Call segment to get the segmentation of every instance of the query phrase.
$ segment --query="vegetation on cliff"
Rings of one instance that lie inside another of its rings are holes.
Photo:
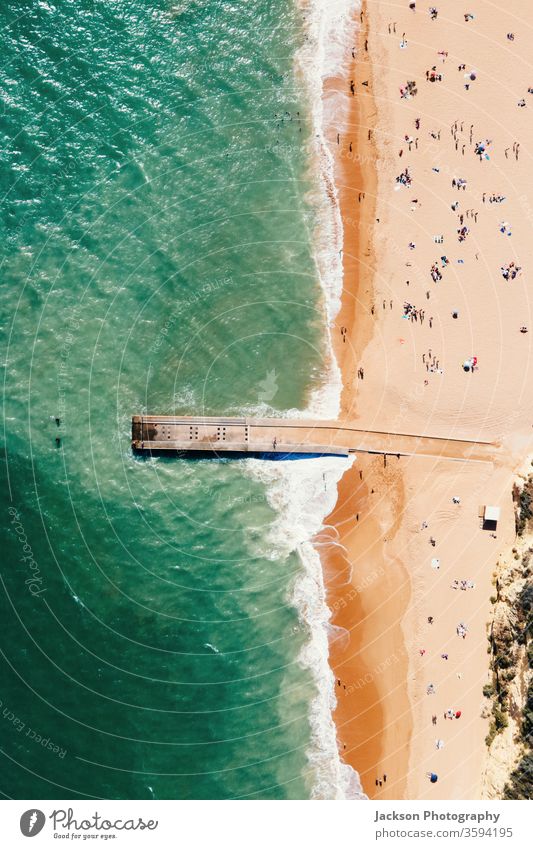
[[[488,633],[491,660],[492,680],[483,689],[483,695],[491,701],[491,722],[486,741],[490,749],[496,739],[510,724],[517,755],[502,792],[503,798],[512,799],[531,798],[533,789],[533,644],[531,640],[533,617],[533,584],[531,578],[533,566],[533,474],[529,474],[521,486],[515,485],[513,489],[517,537],[510,562],[499,563],[495,579],[496,595],[492,596],[493,614]]]

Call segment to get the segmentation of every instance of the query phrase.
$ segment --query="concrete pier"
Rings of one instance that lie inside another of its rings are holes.
[[[163,452],[202,452],[219,454],[236,453],[262,454],[266,453],[287,454],[317,454],[345,456],[352,452],[362,452],[406,456],[421,455],[459,460],[490,462],[496,447],[494,443],[465,439],[447,438],[423,434],[392,433],[362,430],[350,423],[319,420],[241,418],[219,417],[189,417],[146,415],[134,415],[132,419],[132,447],[134,451],[157,454]]]

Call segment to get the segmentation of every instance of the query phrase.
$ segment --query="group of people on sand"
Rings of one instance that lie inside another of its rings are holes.
[[[440,363],[436,355],[432,354],[431,348],[426,355],[426,353],[422,353],[422,361],[426,367],[426,371],[438,371]],[[433,537],[430,537],[429,543],[434,546],[436,545],[436,541],[433,540]],[[432,320],[430,318],[430,323]]]
[[[514,280],[518,276],[521,271],[521,267],[516,265],[514,261],[506,265],[501,267],[501,271],[502,275],[505,280]]]
[[[466,637],[468,629],[465,623],[461,621],[457,626],[456,631],[457,635],[461,637],[462,639],[466,639]]]
[[[418,309],[413,305],[406,301],[403,306],[403,317],[415,322],[420,321],[421,324],[423,324],[425,316],[425,310],[421,309]]]
[[[396,177],[396,182],[401,185],[408,186],[411,184],[412,180],[408,167],[401,174]]]
[[[442,278],[442,274],[437,264],[438,263],[434,263],[431,268],[430,273],[431,279],[432,277],[433,282],[439,282]]]
[[[448,708],[444,714],[444,719],[456,719],[460,718],[462,714],[461,710],[454,710],[450,708]]]
[[[455,590],[459,588],[464,591],[475,588],[475,583],[470,579],[463,579],[459,580],[455,578],[452,584],[451,588]]]
[[[449,719],[460,718],[462,714],[462,710],[454,710],[450,708],[444,712],[443,716],[444,720]],[[432,718],[432,725],[435,726],[437,725],[437,715],[433,713]],[[444,743],[440,746],[437,748],[443,748]]]
[[[484,159],[489,160],[489,156],[486,149],[492,142],[488,140],[477,142],[474,149],[475,154],[479,157],[480,161]]]
[[[457,188],[458,190],[463,189],[461,190],[466,190],[467,184],[467,180],[463,178],[456,178],[454,177],[451,184],[453,188]]]
[[[433,6],[428,7],[428,12],[431,20],[437,21],[439,12],[437,8]],[[475,19],[474,13],[469,12],[463,13],[464,21],[467,23]],[[416,12],[416,0],[412,0],[408,3],[410,11]],[[507,37],[513,36],[512,37],[514,40],[514,34],[510,33]]]
[[[409,99],[417,95],[418,91],[416,84],[416,81],[408,80],[405,84],[400,87],[400,95],[402,99]]]
[[[437,71],[437,66],[432,66],[431,70],[426,70],[426,81],[433,82],[440,82],[443,78],[443,74]]]

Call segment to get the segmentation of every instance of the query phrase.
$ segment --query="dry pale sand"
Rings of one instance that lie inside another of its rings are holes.
[[[436,3],[438,18],[432,21],[425,3],[412,13],[407,2],[366,2],[355,65],[347,77],[328,81],[324,96],[332,107],[327,139],[337,156],[336,175],[344,224],[345,290],[333,337],[344,380],[343,415],[364,428],[495,440],[493,464],[410,458],[360,457],[341,483],[337,507],[327,522],[334,524],[346,551],[333,546],[324,561],[334,624],[346,630],[331,645],[331,663],[338,681],[336,719],[342,756],[361,773],[365,791],[374,798],[479,798],[487,720],[481,718],[483,685],[488,679],[486,623],[489,615],[492,575],[498,555],[515,538],[511,486],[513,472],[532,449],[533,398],[531,367],[533,320],[528,282],[533,271],[533,196],[530,173],[533,108],[533,70],[529,58],[533,19],[527,0],[511,0],[501,7],[486,1]],[[503,508],[496,539],[479,527],[478,506],[489,502]],[[425,313],[423,323],[403,318],[405,300]],[[523,269],[514,281],[505,281],[499,268],[512,262]],[[417,82],[417,95],[405,100],[399,90],[409,80]],[[475,374],[463,372],[462,364],[470,355],[479,358]],[[472,579],[475,589],[452,589],[455,579]],[[395,179],[407,166],[413,182],[400,187]],[[469,231],[463,241],[458,240],[459,214]],[[475,144],[486,141],[487,159],[476,156]],[[459,621],[469,626],[466,640],[455,634]],[[434,67],[443,80],[429,83],[425,75]],[[447,708],[463,712],[460,719],[444,720]],[[434,283],[430,271],[436,262],[443,278]],[[452,188],[452,179],[466,179],[466,190]],[[491,194],[506,196],[502,204],[487,202]],[[439,781],[430,785],[426,772],[437,772]],[[356,97],[350,95],[350,79],[355,81]],[[499,231],[503,221],[512,235]],[[348,328],[344,343],[339,327]]]

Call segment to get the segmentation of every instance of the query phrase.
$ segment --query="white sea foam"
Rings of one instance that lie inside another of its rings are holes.
[[[320,83],[325,79],[332,76],[337,76],[348,67],[353,43],[353,23],[359,13],[361,6],[360,0],[296,0],[297,5],[306,16],[307,27],[313,41],[311,56],[315,57]]]
[[[255,460],[244,461],[250,472],[266,484],[269,501],[279,516],[271,529],[270,541],[274,558],[297,550],[304,568],[294,584],[291,601],[310,630],[310,639],[301,652],[299,660],[312,673],[316,683],[316,695],[312,702],[310,715],[312,742],[308,755],[314,778],[312,794],[315,799],[366,799],[357,773],[340,759],[332,713],[335,706],[334,675],[328,663],[331,613],[327,606],[322,567],[318,553],[311,540],[324,526],[324,518],[331,512],[337,499],[337,483],[354,461],[354,456],[347,458],[326,458],[266,463]],[[286,417],[305,416],[338,418],[342,385],[341,374],[333,352],[331,328],[340,307],[343,284],[342,248],[343,244],[343,228],[334,176],[334,160],[325,138],[324,128],[335,107],[337,121],[342,122],[344,116],[334,98],[326,105],[323,95],[323,83],[328,77],[341,74],[348,65],[353,43],[353,17],[359,7],[351,0],[296,0],[305,15],[307,41],[296,57],[298,73],[308,89],[312,112],[313,135],[316,141],[316,166],[320,184],[316,195],[309,200],[320,210],[320,226],[314,236],[315,260],[325,300],[328,351],[327,374],[322,386],[314,391],[305,411],[292,410],[285,413]]]
[[[333,418],[338,417],[342,384],[341,374],[333,352],[331,329],[340,307],[343,284],[343,226],[335,177],[333,156],[326,140],[325,127],[333,121],[340,131],[346,118],[346,100],[333,96],[324,98],[324,83],[328,78],[345,76],[349,66],[353,44],[354,17],[360,9],[360,4],[351,0],[296,0],[305,15],[307,41],[296,57],[297,71],[307,86],[312,110],[313,135],[317,142],[315,166],[319,175],[319,197],[311,198],[320,211],[320,226],[315,236],[315,258],[326,306],[329,357],[327,382],[312,395],[306,413]],[[311,717],[313,740],[309,757],[315,771],[314,796],[318,798],[365,798],[358,775],[351,767],[340,760],[332,714],[335,705],[334,678],[329,665],[328,623],[331,615],[327,606],[320,558],[310,540],[323,526],[324,517],[331,511],[336,500],[338,482],[353,460],[322,459],[333,479],[329,491],[317,496],[324,471],[318,466],[311,466],[312,477],[292,491],[293,508],[284,508],[288,519],[295,527],[307,525],[308,534],[297,545],[305,569],[294,587],[293,600],[310,629],[311,637],[300,658],[301,662],[312,670],[317,684],[318,693],[312,705]],[[303,525],[289,515],[297,510],[308,519]],[[298,471],[291,468],[288,475],[297,475]]]
[[[321,286],[324,293],[327,319],[328,351],[325,378],[320,388],[315,389],[310,398],[306,412],[317,417],[338,418],[342,383],[340,371],[333,353],[331,334],[331,328],[340,307],[343,284],[343,266],[342,262],[343,228],[335,180],[333,156],[325,138],[325,125],[335,117],[336,126],[341,126],[343,116],[338,98],[331,98],[327,104],[323,96],[324,81],[329,77],[341,75],[348,66],[353,44],[353,19],[360,5],[352,0],[296,0],[305,20],[306,42],[296,54],[296,71],[307,91],[311,108],[312,130],[315,143],[315,159],[313,165],[318,178],[318,186],[310,201],[319,212],[319,225],[313,236],[315,259]]]
[[[365,798],[356,772],[340,760],[332,712],[335,706],[334,675],[328,663],[331,613],[327,606],[322,567],[319,556],[311,541],[323,527],[324,518],[333,508],[337,499],[337,485],[342,476],[351,466],[355,459],[353,455],[349,457],[323,457],[291,461],[269,462],[253,459],[242,461],[245,471],[266,485],[267,498],[277,515],[268,535],[269,556],[276,560],[296,550],[302,562],[302,569],[293,586],[290,600],[310,632],[310,638],[297,660],[311,672],[316,683],[316,694],[311,704],[310,719],[312,734],[311,746],[308,756],[313,775],[312,797],[326,799],[349,799]]]

